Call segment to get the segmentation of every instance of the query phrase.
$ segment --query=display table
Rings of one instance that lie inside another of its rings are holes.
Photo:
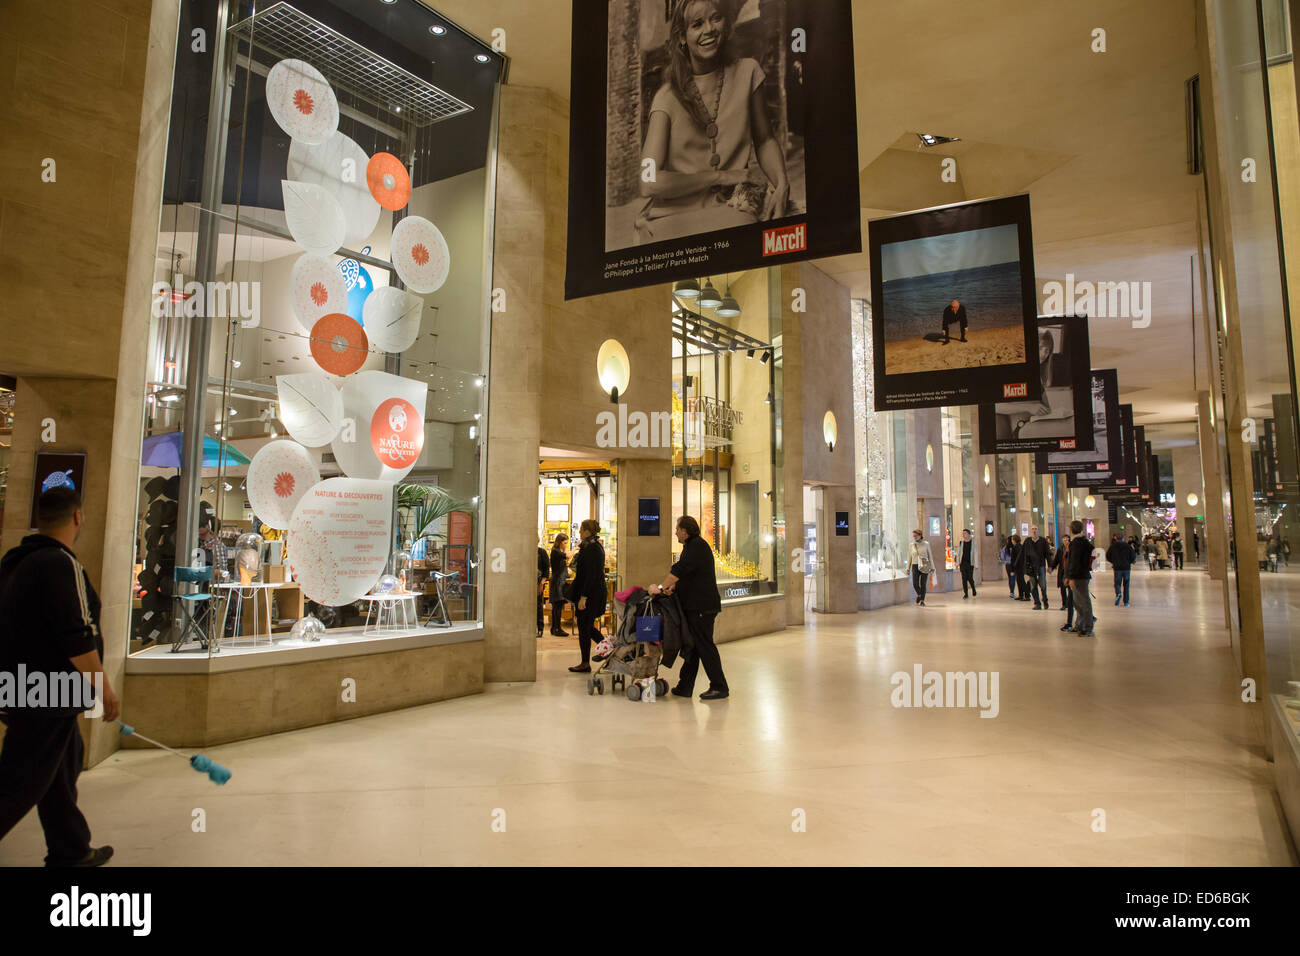
[[[362,631],[363,635],[376,635],[405,630],[415,626],[418,622],[417,594],[406,592],[390,592],[390,593],[364,595],[360,600],[367,602],[366,621]],[[371,612],[375,612],[376,622],[374,628],[370,626]],[[400,607],[402,623],[398,624],[398,611]]]

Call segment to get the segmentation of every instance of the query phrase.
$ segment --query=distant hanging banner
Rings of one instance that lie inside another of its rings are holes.
[[[1039,372],[1038,326],[1029,197],[1023,196],[957,204],[869,222],[869,229],[876,411],[1042,399],[1043,387]]]
[[[1091,373],[1091,390],[1094,433],[1093,449],[1087,451],[1039,452],[1036,458],[1036,470],[1041,474],[1110,470],[1111,454],[1124,455],[1121,443],[1117,377],[1116,369],[1094,369]]]
[[[1090,362],[1087,317],[1039,317],[1037,332],[1038,359],[1042,396],[1039,400],[1007,402],[979,406],[979,454],[1007,454],[1042,451],[1091,450],[1094,442],[1090,385]]]
[[[705,19],[686,21],[702,8],[691,0],[574,0],[571,86],[570,179],[565,299],[861,251],[852,16],[848,0],[716,0]]]

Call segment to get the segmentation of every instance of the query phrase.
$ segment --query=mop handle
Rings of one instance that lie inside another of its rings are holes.
[[[119,717],[118,722],[122,727],[121,732],[123,736],[135,736],[144,741],[178,756],[189,762],[192,758],[166,745],[160,743],[138,732],[131,725],[125,724]]]

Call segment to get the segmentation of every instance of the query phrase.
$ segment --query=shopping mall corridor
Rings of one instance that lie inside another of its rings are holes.
[[[1223,630],[1219,588],[1203,572],[1135,571],[1132,608],[1111,607],[1108,574],[1099,583],[1096,639],[1059,633],[1062,616],[1009,600],[1005,586],[990,584],[975,601],[938,594],[925,609],[906,606],[850,616],[818,617],[807,627],[721,646],[733,697],[713,704],[670,697],[647,705],[616,696],[587,697],[584,677],[567,673],[577,649],[542,651],[536,684],[492,685],[484,695],[214,748],[207,753],[234,770],[233,782],[219,790],[166,753],[122,752],[82,777],[81,802],[98,840],[117,847],[113,865],[660,864],[1286,865],[1295,862],[1271,787],[1271,770],[1248,722]],[[990,720],[971,708],[894,708],[890,676],[916,664],[928,671],[998,671],[998,714]],[[0,865],[39,864],[44,851],[34,813],[0,845]],[[206,832],[191,830],[194,809],[206,812]]]

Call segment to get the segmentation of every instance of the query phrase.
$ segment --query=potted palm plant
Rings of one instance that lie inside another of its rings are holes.
[[[454,512],[470,512],[474,510],[473,504],[458,498],[444,488],[414,483],[404,483],[397,486],[397,504],[401,518],[398,546],[400,548],[401,531],[405,531],[413,546],[421,540],[445,540],[445,535],[432,530],[442,518]]]

